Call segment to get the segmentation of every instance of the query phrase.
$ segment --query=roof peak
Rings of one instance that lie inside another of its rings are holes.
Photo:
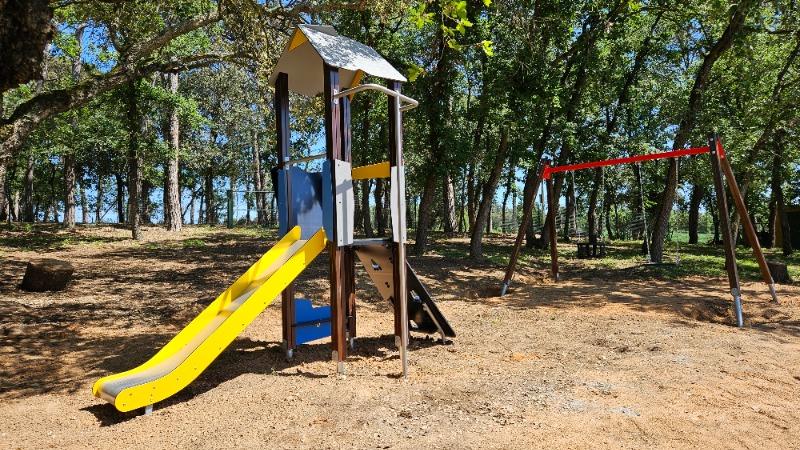
[[[274,84],[280,72],[288,74],[290,90],[307,96],[315,96],[323,91],[323,63],[339,69],[339,78],[341,89],[357,86],[365,74],[389,80],[405,82],[406,78],[378,53],[372,48],[350,38],[338,34],[334,27],[326,25],[297,24],[270,78],[270,83]]]

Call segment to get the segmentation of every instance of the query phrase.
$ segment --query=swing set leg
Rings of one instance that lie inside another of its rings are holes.
[[[759,267],[764,283],[768,285],[773,303],[780,303],[775,288],[775,284],[768,266],[766,260],[753,224],[751,220],[742,194],[739,188],[731,166],[729,161],[725,154],[719,139],[717,137],[716,142],[719,147],[719,164],[724,174],[736,208],[743,226],[744,231],[752,249],[754,256],[758,263]]]
[[[734,245],[729,223],[729,213],[727,201],[724,188],[724,183],[721,168],[720,156],[717,150],[717,139],[716,135],[712,135],[709,141],[711,165],[714,180],[720,225],[725,251],[726,268],[728,276],[730,291],[733,297],[737,325],[742,328],[744,324],[743,320],[741,298],[740,283],[736,260]]]
[[[528,226],[532,217],[533,209],[535,202],[535,197],[541,183],[543,173],[548,163],[543,160],[540,165],[536,178],[532,185],[530,190],[526,194],[523,200],[523,205],[528,205],[527,209],[523,208],[523,216],[519,226],[518,232],[512,252],[500,290],[500,297],[506,294],[510,285],[514,273],[524,237]]]

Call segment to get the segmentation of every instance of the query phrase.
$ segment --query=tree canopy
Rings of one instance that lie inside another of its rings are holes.
[[[424,253],[433,230],[470,235],[472,256],[481,257],[484,232],[513,231],[524,209],[539,209],[532,189],[543,158],[562,164],[704,145],[710,133],[720,134],[752,213],[769,235],[787,206],[800,203],[799,95],[800,91],[800,13],[793,1],[683,2],[668,0],[543,1],[479,0],[331,1],[179,0],[161,1],[55,0],[30,3],[23,22],[16,2],[0,1],[0,90],[0,215],[7,220],[82,222],[120,221],[136,230],[140,223],[161,222],[174,231],[182,222],[216,224],[222,220],[224,190],[246,190],[247,220],[270,223],[270,168],[275,164],[273,99],[268,77],[295,23],[329,23],[341,33],[375,48],[410,79],[403,92],[420,100],[420,108],[404,117],[410,211],[418,253]],[[556,176],[553,187],[563,206],[557,230],[549,230],[541,217],[529,229],[529,245],[546,246],[548,234],[649,238],[655,258],[660,259],[672,232],[685,226],[696,237],[701,217],[714,215],[710,167],[700,157]],[[352,102],[354,160],[358,165],[381,161],[386,151],[386,99],[367,95]],[[324,142],[321,101],[292,96],[292,152],[311,153]],[[368,235],[385,233],[389,191],[380,181],[358,183],[357,228]],[[6,46],[21,29],[32,38],[15,46]],[[3,64],[23,60],[36,64]]]

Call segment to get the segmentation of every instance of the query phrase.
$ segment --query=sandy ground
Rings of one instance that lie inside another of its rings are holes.
[[[783,303],[774,306],[762,284],[744,284],[747,328],[731,327],[732,315],[725,280],[696,278],[667,281],[576,271],[565,265],[564,281],[554,285],[540,272],[525,269],[517,278],[516,288],[504,298],[493,297],[502,267],[434,256],[411,260],[459,336],[447,346],[419,336],[412,341],[410,379],[399,380],[400,363],[393,345],[391,312],[363,273],[359,273],[359,336],[356,351],[347,359],[347,377],[336,377],[327,342],[302,347],[293,362],[285,362],[280,346],[279,307],[269,307],[200,378],[174,398],[157,405],[153,415],[123,414],[91,395],[90,387],[98,377],[133,367],[149,357],[266,250],[268,243],[256,236],[192,228],[176,239],[150,228],[145,244],[131,244],[125,231],[106,228],[74,233],[73,245],[48,251],[46,244],[30,247],[24,234],[0,255],[0,448],[443,448],[622,447],[799,448],[800,436],[800,286],[778,286]],[[65,292],[36,294],[17,290],[27,260],[45,255],[68,260],[76,266],[76,278]],[[300,292],[325,302],[327,288],[325,255],[299,281]]]

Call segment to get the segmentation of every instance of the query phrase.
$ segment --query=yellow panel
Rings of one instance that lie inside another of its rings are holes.
[[[351,82],[350,89],[359,85],[365,73],[361,70],[357,70],[354,76],[352,83]],[[351,101],[355,94],[353,93],[352,93],[348,96]]]
[[[290,51],[301,45],[307,41],[307,39],[303,33],[298,29],[296,29],[293,35],[289,46],[288,51]]]
[[[379,163],[355,168],[352,169],[352,180],[381,178],[388,178],[390,175],[390,165],[388,161]]]
[[[108,382],[140,373],[177,353],[188,343],[212,320],[221,315],[227,316],[223,323],[217,328],[175,369],[161,378],[124,389],[114,398],[114,406],[121,411],[129,411],[161,401],[173,395],[185,387],[204,371],[211,363],[245,328],[257,316],[302,272],[325,247],[327,241],[324,230],[320,229],[281,266],[271,276],[260,278],[261,274],[285,253],[301,236],[299,226],[294,228],[254,264],[211,304],[152,358],[140,366],[125,372],[101,378],[93,386],[93,394],[99,397],[103,385]],[[232,312],[226,309],[227,304],[254,286],[259,286],[247,300]]]

